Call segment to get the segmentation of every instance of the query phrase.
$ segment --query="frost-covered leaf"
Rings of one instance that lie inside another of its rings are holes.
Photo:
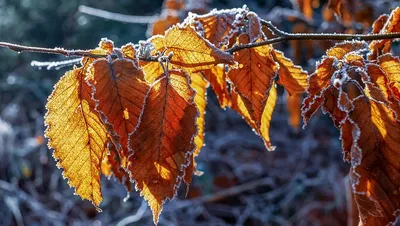
[[[205,117],[207,100],[207,96],[206,91],[209,84],[205,78],[199,73],[194,73],[190,75],[191,84],[190,82],[191,89],[192,87],[196,93],[194,98],[194,102],[198,111],[198,116],[196,120],[197,128],[197,135],[195,136],[194,141],[196,148],[194,152],[191,156],[192,159],[190,163],[191,163],[186,169],[185,175],[184,177],[184,181],[188,187],[192,179],[193,174],[200,174],[202,173],[196,170],[196,163],[194,158],[198,156],[201,150],[204,145],[205,127]]]
[[[274,148],[270,145],[269,136],[267,133],[262,134],[260,130],[264,110],[268,101],[267,100],[274,79],[277,73],[278,67],[271,55],[272,47],[265,45],[259,47],[248,49],[244,49],[234,53],[234,57],[238,64],[237,66],[232,68],[228,73],[228,77],[232,83],[233,90],[232,95],[232,100],[235,104],[232,103],[232,108],[244,117],[257,133],[263,137],[266,146],[270,151]],[[249,43],[249,36],[246,34],[241,34],[238,39],[238,44],[245,44]],[[235,100],[233,100],[233,96],[235,96]]]
[[[299,93],[304,93],[308,85],[307,80],[307,73],[301,67],[296,65],[289,59],[285,57],[283,53],[277,50],[273,50],[272,55],[275,61],[279,64],[279,68],[278,72],[279,76],[278,84],[282,85],[289,93],[291,95]]]
[[[153,214],[154,222],[157,223],[161,212],[163,203],[168,199],[172,199],[175,195],[184,173],[185,167],[189,165],[192,159],[190,158],[196,147],[194,141],[197,131],[196,121],[197,122],[198,111],[194,102],[195,95],[195,91],[190,88],[188,76],[183,72],[179,70],[170,70],[168,73],[160,78],[152,85],[145,102],[145,107],[141,118],[141,122],[139,126],[130,137],[130,147],[134,153],[130,155],[128,169],[131,176],[131,180],[136,182],[136,187],[148,202]]]
[[[327,50],[326,54],[321,61],[317,66],[316,71],[309,76],[308,81],[307,95],[303,102],[302,111],[304,126],[306,125],[311,117],[319,108],[323,102],[324,98],[324,92],[330,87],[334,85],[332,80],[333,75],[337,75],[342,68],[346,68],[345,65],[352,64],[354,57],[348,58],[348,54],[352,53],[356,53],[360,50],[365,49],[366,45],[365,42],[342,42]],[[340,74],[344,76],[346,75]]]
[[[383,25],[381,25],[384,20],[384,26],[380,29],[379,34],[384,34],[396,32],[400,32],[400,7],[398,7],[393,10],[385,22],[386,17],[380,17],[374,24],[374,28],[373,26],[374,31],[376,31]],[[369,47],[372,53],[369,55],[369,59],[373,60],[377,58],[378,56],[382,55],[391,51],[391,47],[392,41],[391,39],[384,39],[382,40],[375,40],[370,43]]]
[[[262,138],[267,149],[271,151],[275,149],[275,148],[271,143],[269,132],[270,126],[270,122],[272,118],[272,114],[274,110],[278,96],[276,87],[274,82],[273,82],[267,95],[261,110],[261,117],[257,122],[253,116],[253,106],[251,102],[246,97],[232,89],[232,109],[239,113],[254,130],[254,132]]]
[[[203,15],[192,15],[192,18],[188,17],[193,20],[195,29],[200,33],[208,40],[217,47],[220,48],[228,44],[230,38],[234,36],[238,33],[239,29],[239,25],[243,23],[244,18],[245,10],[241,9],[234,9],[230,10],[213,10],[207,14]]]
[[[129,152],[127,144],[129,135],[135,128],[138,125],[143,106],[144,100],[149,88],[148,84],[144,80],[144,76],[143,71],[139,69],[134,61],[126,59],[117,59],[112,61],[105,59],[99,59],[94,62],[87,79],[89,84],[93,87],[94,91],[93,97],[97,102],[96,108],[105,119],[105,123],[109,124],[113,130],[109,132],[119,139],[116,147],[119,151],[122,167],[126,167],[127,159]]]
[[[224,65],[217,65],[212,68],[204,71],[203,72],[204,77],[208,80],[218,99],[220,106],[224,109],[231,106],[230,93],[229,95],[227,80],[227,76],[226,72],[225,67]]]
[[[53,156],[58,161],[57,166],[64,169],[63,176],[68,179],[71,186],[76,188],[76,194],[92,202],[97,208],[102,200],[102,196],[100,183],[101,167],[101,162],[106,155],[107,151],[106,146],[107,135],[105,127],[94,109],[96,104],[92,99],[92,89],[85,83],[85,68],[75,68],[64,75],[56,85],[54,91],[50,96],[46,105],[47,111],[45,118],[45,123],[47,127],[45,134],[49,139],[49,147],[54,149]]]
[[[222,51],[217,48],[212,44],[199,35],[192,27],[188,26],[184,27],[174,26],[166,32],[164,40],[164,45],[167,50],[166,52],[167,56],[170,52],[174,53],[170,61],[173,64],[184,68],[191,71],[198,71],[212,68],[214,66],[220,63],[232,64],[234,63],[233,58],[231,55]]]
[[[121,160],[119,156],[118,151],[113,144],[110,139],[107,143],[108,153],[108,155],[104,157],[103,161],[102,162],[102,171],[105,176],[110,177],[112,176],[116,178],[120,183],[124,185],[128,192],[132,191],[131,184],[129,178],[129,174],[122,168],[121,164]]]

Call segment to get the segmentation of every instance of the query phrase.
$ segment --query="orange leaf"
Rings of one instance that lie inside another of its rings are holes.
[[[105,118],[107,124],[111,125],[113,131],[110,131],[111,134],[116,134],[119,139],[118,149],[120,154],[122,167],[126,167],[126,162],[129,152],[127,144],[129,135],[135,128],[138,124],[140,115],[142,111],[144,100],[149,88],[146,82],[144,82],[144,73],[135,65],[134,61],[130,60],[118,59],[111,62],[105,59],[99,59],[93,63],[88,77],[88,81],[95,91],[93,97],[98,102],[97,109]]]
[[[129,178],[129,174],[123,169],[121,165],[121,161],[117,150],[110,140],[107,144],[108,148],[108,152],[109,154],[103,159],[102,164],[102,171],[105,176],[110,177],[113,175],[121,184],[124,184],[128,192],[129,192],[133,189],[131,189],[131,184]]]
[[[185,3],[185,1],[183,0],[164,0],[163,4],[163,8],[169,9],[172,10],[180,10],[184,9]]]
[[[267,149],[271,151],[275,149],[271,144],[269,133],[270,123],[272,116],[273,111],[277,100],[278,95],[277,94],[277,90],[274,82],[273,82],[267,96],[265,101],[261,110],[262,114],[260,119],[257,122],[252,115],[253,111],[253,107],[251,102],[245,97],[241,94],[232,89],[232,109],[239,113],[254,130],[256,134],[262,138]]]
[[[132,60],[136,59],[136,53],[134,45],[131,43],[129,43],[121,47],[122,55],[123,53],[124,57],[128,58]]]
[[[92,99],[92,90],[86,83],[84,79],[85,75],[85,68],[75,68],[64,75],[56,85],[54,90],[48,99],[47,107],[47,113],[45,117],[45,123],[47,127],[45,134],[49,139],[49,147],[54,149],[53,156],[58,161],[57,166],[64,169],[63,176],[68,179],[70,186],[76,187],[76,193],[84,199],[91,201],[97,208],[102,200],[102,196],[100,183],[101,167],[101,162],[107,153],[105,145],[107,137],[106,130],[96,111],[94,109],[95,103]]]
[[[191,81],[190,86],[195,90],[196,94],[194,100],[194,102],[199,113],[196,121],[197,127],[197,134],[195,138],[194,137],[194,142],[196,146],[195,150],[191,157],[192,158],[191,163],[186,169],[184,180],[189,188],[192,178],[194,172],[197,176],[202,174],[202,172],[196,171],[196,163],[194,158],[198,156],[203,146],[204,146],[205,118],[207,99],[206,91],[209,84],[206,79],[204,79],[202,75],[198,73],[195,73],[190,75]]]
[[[226,80],[227,78],[224,65],[217,65],[212,68],[204,71],[203,72],[204,77],[208,80],[218,99],[220,106],[224,109],[231,106],[231,102]]]
[[[400,134],[400,125],[394,118],[389,108],[385,105],[366,98],[357,98],[353,103],[355,107],[353,111],[349,113],[349,118],[353,123],[352,133],[358,135],[354,139],[354,144],[352,150],[352,170],[351,174],[355,197],[360,213],[360,219],[364,225],[387,225],[391,222],[395,221],[397,212],[400,207],[399,189],[400,185],[400,165],[398,160],[400,156],[399,150],[400,140],[398,134]]]
[[[162,14],[157,20],[156,19],[149,29],[148,34],[149,32],[152,36],[156,35],[160,35],[164,34],[167,29],[171,27],[171,26],[180,22],[180,19],[176,13],[168,13],[168,10],[166,10],[164,14]]]
[[[272,55],[275,60],[279,65],[279,69],[278,71],[279,77],[278,84],[282,85],[289,93],[291,95],[299,93],[304,93],[308,85],[307,80],[307,72],[303,71],[301,67],[294,65],[292,61],[285,57],[283,53],[277,50],[273,50]]]
[[[341,12],[342,0],[329,0],[327,7],[334,12],[337,16],[341,17],[342,13]]]
[[[259,125],[266,98],[268,95],[268,90],[270,89],[273,79],[275,78],[278,67],[271,55],[272,47],[266,45],[254,48],[241,50],[234,53],[234,59],[238,62],[239,66],[231,69],[228,73],[228,76],[233,85],[235,90],[251,102],[252,107],[251,116],[255,122]],[[239,44],[245,44],[249,43],[249,38],[247,34],[243,34],[239,36]]]
[[[261,38],[263,38],[262,26],[259,18],[258,15],[253,12],[248,12],[246,16],[248,21],[247,34],[248,32],[249,38],[251,43],[256,41]]]
[[[175,195],[184,173],[185,167],[190,164],[190,156],[196,148],[193,141],[197,133],[196,122],[198,113],[194,101],[195,91],[190,88],[188,76],[184,72],[177,70],[170,70],[168,74],[160,78],[152,85],[145,102],[145,107],[141,119],[141,123],[130,137],[130,146],[134,152],[129,158],[129,163],[128,170],[130,171],[131,179],[136,182],[136,187],[148,202],[150,207],[153,212],[154,222],[157,223],[161,212],[163,203],[168,199],[172,199]]]
[[[323,96],[326,89],[330,86],[335,85],[331,83],[332,77],[336,71],[340,69],[341,65],[351,63],[355,58],[353,57],[347,58],[348,54],[354,53],[361,49],[365,48],[365,42],[342,42],[327,50],[327,54],[317,66],[317,68],[315,72],[309,76],[308,81],[307,95],[303,102],[302,111],[304,126],[306,125],[313,114],[318,110],[320,106],[323,102]],[[362,62],[357,61],[357,64],[362,64]],[[358,57],[357,60],[360,60]]]
[[[372,30],[371,33],[379,33],[383,28],[388,19],[388,15],[386,14],[382,14],[384,15],[380,15],[374,22],[372,26]]]
[[[309,86],[307,89],[307,95],[303,102],[302,110],[302,114],[304,123],[304,127],[306,125],[311,117],[319,108],[323,101],[323,95],[325,90],[330,86],[331,78],[335,70],[333,66],[334,59],[329,57],[323,59],[321,63],[317,65],[316,71],[312,74],[310,76],[308,80]]]
[[[198,34],[192,27],[188,26],[184,27],[174,26],[167,31],[165,35],[164,44],[167,49],[167,55],[171,52],[174,54],[170,62],[175,65],[180,66],[188,70],[193,71],[198,71],[212,68],[212,67],[220,63],[234,64],[233,58],[231,55],[220,50],[213,45]]]
[[[397,57],[393,57],[390,55],[385,55],[378,58],[378,61],[384,72],[386,73],[388,81],[388,85],[392,95],[392,99],[389,100],[393,102],[396,104],[400,102],[400,59]],[[400,116],[400,113],[397,114]]]
[[[372,53],[369,55],[369,59],[372,60],[376,59],[378,56],[387,53],[389,53],[391,50],[392,39],[385,39],[383,40],[375,40],[370,43],[369,47]],[[395,32],[400,32],[400,8],[398,7],[392,11],[389,17],[382,28],[381,28],[379,33],[382,34],[390,33]],[[374,31],[379,29],[381,27],[381,23],[383,23],[384,17],[380,17],[376,23],[374,25]]]
[[[291,96],[287,94],[287,98],[286,102],[289,115],[289,123],[293,128],[297,130],[300,128],[301,118],[301,111],[302,95],[300,94],[296,94]]]
[[[214,10],[207,14],[203,15],[193,15],[194,25],[197,31],[203,34],[206,39],[217,47],[220,48],[228,44],[231,37],[238,31],[239,25],[239,19],[236,15],[240,14],[244,14],[245,11],[241,9],[237,10],[222,10],[218,11]]]
[[[397,58],[394,58],[388,55],[385,55],[384,58],[380,57],[380,66],[375,64],[367,64],[367,71],[369,76],[370,82],[365,82],[368,89],[365,93],[376,92],[380,95],[379,96],[375,95],[378,101],[380,101],[388,105],[393,112],[396,119],[400,122],[400,101],[396,99],[393,91],[391,85],[395,83],[388,79],[400,74],[397,70],[400,69],[400,64]]]
[[[145,75],[145,80],[150,84],[152,84],[160,75],[164,73],[164,71],[160,63],[159,62],[145,61],[139,61],[139,64],[143,71]],[[157,55],[155,54],[160,53],[164,50],[165,50],[164,43],[164,36],[158,35],[157,35],[150,38],[146,41],[146,43],[150,43],[152,44],[154,48],[151,52],[151,55]]]
[[[297,3],[301,12],[302,12],[307,19],[311,20],[313,15],[312,2],[312,0],[297,0]]]

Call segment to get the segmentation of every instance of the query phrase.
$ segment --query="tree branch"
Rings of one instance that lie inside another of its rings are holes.
[[[78,9],[79,12],[93,16],[115,21],[126,23],[143,24],[147,24],[152,23],[157,19],[157,15],[149,16],[135,16],[116,13],[111,12],[95,8],[89,7],[84,5],[80,5]]]
[[[233,46],[232,48],[225,50],[225,52],[231,53],[245,49],[251,48],[278,43],[291,40],[356,40],[360,41],[362,40],[367,41],[389,39],[393,39],[400,38],[400,32],[384,34],[347,34],[325,33],[288,33],[281,30],[276,27],[269,21],[261,20],[262,25],[264,25],[274,33],[277,37],[263,41],[259,42],[240,45]],[[107,55],[101,54],[94,54],[87,50],[66,50],[62,48],[46,48],[25,46],[11,43],[4,42],[0,42],[0,47],[5,47],[10,49],[19,53],[24,51],[29,52],[37,52],[42,53],[63,55],[69,57],[73,56],[76,57],[81,57],[100,58],[107,57]],[[157,56],[152,56],[148,57],[139,57],[140,60],[147,61],[153,61],[157,62],[159,57]],[[119,57],[115,54],[112,54],[111,57],[115,58]]]
[[[288,33],[281,30],[276,27],[269,21],[261,20],[261,24],[264,25],[274,33],[278,37],[259,42],[240,45],[238,45],[226,50],[226,52],[232,53],[244,49],[257,47],[265,45],[273,44],[286,41],[295,40],[347,40],[368,41],[388,39],[393,39],[400,38],[400,32],[391,33],[385,34],[347,34],[325,33]]]
[[[63,55],[67,57],[82,57],[97,58],[101,58],[108,57],[108,55],[100,54],[96,54],[92,53],[88,50],[66,50],[62,48],[50,48],[34,47],[21,45],[5,42],[0,42],[0,47],[4,47],[19,53],[26,52],[36,52],[41,53],[52,54]],[[155,57],[152,56],[148,57],[139,57],[140,60],[147,61],[151,61],[158,62],[158,57]],[[119,57],[115,54],[114,54],[109,55],[113,58],[117,58]]]

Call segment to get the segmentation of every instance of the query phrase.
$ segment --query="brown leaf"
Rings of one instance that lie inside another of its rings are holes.
[[[98,103],[96,108],[105,119],[105,122],[110,125],[113,131],[109,131],[112,135],[117,135],[119,144],[117,144],[121,160],[122,167],[126,167],[129,151],[127,146],[129,134],[135,129],[139,122],[139,118],[141,114],[145,97],[149,89],[148,85],[144,80],[144,73],[135,64],[133,60],[118,59],[111,62],[105,59],[99,59],[94,62],[87,79],[89,83],[95,91],[93,97]]]
[[[296,94],[291,96],[287,94],[287,98],[286,103],[289,115],[289,123],[291,127],[297,130],[300,129],[301,117],[301,111],[302,95],[300,94]]]
[[[380,30],[379,34],[385,34],[395,32],[400,32],[400,8],[398,7],[392,11],[383,27],[379,29],[381,26],[380,24],[386,19],[383,17],[378,18],[378,22],[374,24],[374,31],[378,29]],[[375,40],[370,43],[369,47],[371,52],[373,52],[367,57],[371,60],[377,59],[378,56],[382,55],[391,51],[391,47],[392,41],[391,39],[384,39],[382,40]]]
[[[266,98],[263,105],[261,118],[257,122],[252,115],[253,111],[253,105],[246,97],[232,89],[232,109],[239,113],[254,130],[254,132],[262,138],[267,149],[271,151],[275,149],[275,147],[271,145],[271,142],[269,134],[270,122],[272,118],[273,111],[275,107],[278,95],[277,94],[275,83],[273,82]]]
[[[195,22],[194,26],[197,31],[204,34],[204,37],[217,47],[220,48],[228,44],[231,37],[235,35],[238,30],[239,26],[236,15],[244,13],[243,9],[239,11],[231,10],[224,10],[216,11],[214,10],[209,13],[204,15],[194,15],[193,19]]]
[[[400,207],[399,189],[400,185],[400,165],[398,159],[400,154],[398,150],[400,143],[400,125],[393,117],[393,115],[389,108],[385,105],[366,98],[359,98],[353,101],[355,108],[349,115],[349,119],[353,122],[353,134],[358,134],[354,139],[354,144],[352,148],[351,160],[353,168],[351,176],[351,180],[354,188],[356,202],[360,211],[360,215],[363,225],[387,225],[395,220],[397,211]]]
[[[309,85],[307,89],[307,95],[303,102],[302,111],[304,126],[306,125],[311,117],[320,107],[324,100],[323,96],[326,89],[334,85],[332,82],[332,77],[336,71],[340,69],[344,64],[348,64],[352,63],[355,58],[353,57],[347,58],[348,54],[357,52],[359,50],[365,48],[365,42],[356,42],[352,43],[348,42],[342,42],[327,50],[327,54],[318,65],[315,72],[309,76],[308,81]],[[363,63],[359,61],[355,61],[354,65],[361,64]],[[360,60],[359,57],[355,59]]]
[[[204,71],[203,72],[204,77],[208,80],[218,99],[220,106],[224,109],[231,106],[231,102],[229,93],[228,89],[227,78],[226,70],[224,65],[217,65],[212,68]]]
[[[119,156],[118,151],[112,143],[113,142],[109,141],[107,143],[108,152],[109,154],[103,159],[102,164],[102,168],[101,168],[104,175],[108,177],[114,176],[121,184],[125,185],[126,188],[129,193],[132,190],[131,185],[129,178],[129,174],[122,168],[121,164],[121,160]]]
[[[275,60],[279,65],[279,69],[278,71],[279,77],[278,84],[282,85],[289,93],[291,95],[300,93],[304,93],[308,85],[307,81],[308,77],[307,76],[307,72],[303,70],[300,66],[295,65],[291,60],[285,57],[283,53],[277,50],[273,50],[272,55]]]
[[[262,26],[259,18],[258,15],[253,12],[248,12],[246,15],[248,22],[247,31],[250,41],[251,44],[259,39],[263,38]]]
[[[153,212],[154,222],[157,223],[161,212],[163,203],[168,199],[172,199],[176,195],[176,190],[183,176],[185,167],[191,163],[190,157],[196,147],[194,143],[194,138],[197,133],[196,123],[198,112],[194,102],[195,91],[190,88],[188,76],[184,72],[177,70],[170,70],[168,74],[157,80],[152,86],[147,96],[143,113],[141,117],[141,122],[139,126],[130,137],[130,146],[134,152],[129,158],[129,164],[128,169],[130,172],[131,180],[136,182],[136,189],[140,190],[142,195],[148,202],[150,207]]]

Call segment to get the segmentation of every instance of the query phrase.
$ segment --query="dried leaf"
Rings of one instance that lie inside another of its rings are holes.
[[[187,69],[191,71],[198,71],[202,70],[209,69],[220,63],[232,64],[234,63],[233,58],[231,55],[220,50],[213,45],[198,34],[192,27],[188,26],[184,27],[174,26],[167,31],[165,35],[164,44],[167,49],[167,56],[171,51],[173,54],[173,58],[169,61],[173,64]]]
[[[128,169],[130,172],[131,180],[136,182],[136,189],[140,190],[142,195],[148,202],[150,207],[153,212],[154,222],[157,223],[161,212],[163,203],[168,199],[172,199],[175,196],[177,188],[180,183],[183,176],[185,167],[190,164],[190,156],[196,148],[193,140],[197,132],[196,123],[198,112],[194,102],[195,91],[189,87],[189,81],[187,75],[181,71],[177,70],[170,70],[168,74],[157,80],[152,86],[147,96],[143,113],[141,117],[141,123],[130,137],[130,146],[134,152],[129,158],[129,164]]]
[[[236,15],[242,14],[245,12],[241,10],[221,10],[219,11],[213,10],[209,13],[204,15],[194,15],[193,18],[194,24],[196,31],[202,33],[204,37],[217,47],[220,48],[228,44],[230,38],[238,32],[240,20]]]
[[[297,0],[297,3],[301,12],[302,12],[307,19],[311,20],[313,15],[312,2],[312,0]]]
[[[254,132],[262,138],[267,149],[271,151],[276,147],[272,146],[269,134],[270,123],[272,116],[273,111],[275,107],[278,95],[277,94],[275,83],[273,82],[264,102],[263,107],[261,110],[262,114],[260,119],[257,122],[252,115],[253,111],[253,107],[251,102],[244,96],[236,91],[237,90],[232,90],[232,109],[239,113],[254,130]]]
[[[248,33],[250,41],[251,44],[264,36],[262,30],[262,26],[259,18],[258,15],[253,12],[248,12],[246,16],[248,21],[247,33]]]
[[[64,169],[63,176],[68,179],[70,185],[76,188],[76,193],[84,199],[91,201],[97,208],[102,200],[102,196],[100,183],[101,167],[101,162],[107,152],[105,145],[107,137],[106,130],[97,113],[94,109],[95,103],[91,98],[92,89],[87,85],[84,79],[86,74],[84,68],[76,68],[66,73],[56,85],[54,91],[50,96],[46,105],[47,111],[45,118],[45,122],[47,129],[45,134],[49,139],[49,147],[54,149],[53,156],[58,161],[57,166]]]
[[[180,19],[176,13],[168,13],[163,15],[163,14],[156,20],[154,22],[149,29],[151,32],[151,34],[152,36],[157,35],[163,35],[167,29],[176,24],[180,22]]]
[[[352,150],[352,169],[351,179],[355,193],[355,197],[360,213],[360,219],[364,225],[387,225],[391,222],[395,221],[397,212],[400,207],[399,189],[400,185],[400,165],[398,160],[399,154],[400,136],[400,125],[393,117],[393,115],[389,108],[385,105],[366,98],[359,98],[353,101],[355,108],[349,115],[349,119],[353,122],[353,134],[358,134],[354,138],[354,144]]]
[[[391,50],[392,39],[384,39],[382,40],[375,40],[370,43],[369,47],[372,53],[370,54],[369,55],[369,59],[372,60],[377,59],[378,56],[387,53],[389,53]],[[379,34],[385,34],[395,32],[400,32],[400,7],[398,7],[392,11],[389,17],[384,25],[380,30]],[[374,24],[374,30],[378,30],[379,29],[381,25],[380,24],[382,20],[385,20],[384,17],[382,18],[378,18],[378,22]]]
[[[198,175],[202,173],[196,170],[196,163],[194,158],[198,156],[203,146],[204,146],[205,118],[207,99],[206,91],[209,84],[206,79],[204,79],[202,75],[198,73],[190,74],[191,81],[190,86],[195,90],[196,94],[194,98],[194,102],[199,113],[199,114],[196,120],[197,128],[197,134],[194,139],[194,141],[196,148],[194,152],[191,157],[192,158],[191,163],[186,169],[184,180],[188,188],[192,179],[193,173]]]
[[[289,123],[292,127],[293,128],[297,130],[300,129],[301,117],[301,111],[302,95],[300,94],[296,94],[291,96],[287,94],[287,98],[286,102],[289,115]]]
[[[224,65],[217,65],[212,68],[204,71],[203,72],[204,77],[208,80],[218,99],[220,106],[224,109],[231,106],[231,102],[229,93],[228,89],[227,78],[226,70]]]
[[[332,77],[336,71],[340,69],[344,64],[349,64],[346,57],[350,53],[355,53],[360,50],[365,48],[365,42],[342,42],[327,50],[327,54],[317,66],[317,68],[315,72],[309,76],[308,81],[307,95],[303,102],[302,111],[304,126],[306,125],[311,117],[320,107],[324,100],[323,96],[326,89],[333,85],[332,83]]]
[[[127,146],[129,134],[135,129],[139,122],[139,118],[141,114],[145,97],[148,91],[149,87],[144,80],[144,74],[135,64],[133,60],[118,59],[111,62],[105,59],[99,59],[93,63],[88,78],[88,83],[92,86],[95,91],[93,97],[98,103],[96,108],[105,119],[105,122],[110,125],[113,131],[110,131],[111,134],[116,134],[119,140],[116,148],[119,150],[122,167],[126,167],[129,151]]]
[[[139,64],[143,71],[145,75],[145,80],[150,84],[152,84],[160,75],[164,73],[164,71],[160,63],[159,62],[145,61],[139,61]],[[150,43],[152,44],[154,48],[151,52],[152,57],[153,56],[165,50],[164,43],[164,36],[159,35],[155,36],[154,36],[146,41],[146,43]]]
[[[109,154],[103,159],[102,164],[102,168],[101,168],[104,175],[108,177],[114,176],[121,184],[125,185],[126,188],[129,193],[132,190],[131,185],[129,178],[129,174],[122,168],[121,164],[121,160],[119,156],[118,151],[112,143],[113,142],[109,141],[107,143],[108,152]]]
[[[272,51],[272,55],[275,60],[279,65],[279,69],[278,71],[279,77],[278,84],[282,85],[289,93],[291,95],[299,93],[304,93],[308,85],[307,80],[307,72],[303,71],[301,67],[294,65],[292,61],[285,57],[283,53],[277,50]]]

